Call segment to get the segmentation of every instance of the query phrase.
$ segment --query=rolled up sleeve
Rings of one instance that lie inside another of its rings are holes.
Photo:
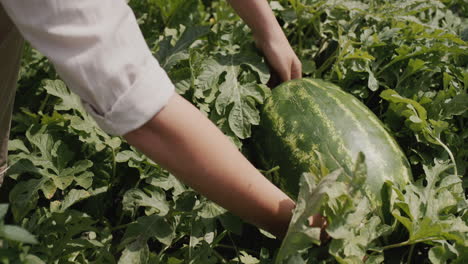
[[[50,59],[59,74],[73,92],[80,96],[86,109],[106,132],[116,135],[123,135],[143,125],[163,108],[174,93],[174,86],[149,49],[144,39],[131,9],[124,0],[0,0],[4,8],[25,38],[37,49]]]

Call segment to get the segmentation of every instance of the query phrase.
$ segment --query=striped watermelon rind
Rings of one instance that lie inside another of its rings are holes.
[[[281,185],[289,193],[295,196],[298,191],[299,176],[304,172],[310,172],[320,176],[321,167],[325,166],[328,171],[342,168],[345,173],[351,175],[354,167],[354,163],[360,151],[365,154],[368,174],[366,182],[370,190],[379,197],[383,183],[388,180],[403,186],[409,182],[411,178],[410,167],[406,157],[392,136],[387,132],[379,119],[366,106],[353,96],[332,83],[317,79],[309,79],[306,78],[287,82],[273,89],[272,95],[265,103],[262,113],[261,122],[254,134],[254,142],[256,152],[266,167],[280,165]]]

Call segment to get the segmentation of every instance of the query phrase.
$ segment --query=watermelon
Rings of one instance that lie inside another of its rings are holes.
[[[395,140],[385,129],[380,120],[362,103],[352,95],[342,90],[332,83],[317,79],[309,79],[305,78],[287,82],[273,89],[271,97],[266,101],[262,111],[260,124],[254,132],[253,143],[256,153],[266,169],[279,165],[280,183],[285,191],[294,196],[297,194],[299,177],[303,172],[309,172],[320,175],[327,171],[331,171],[341,168],[344,173],[351,175],[359,152],[364,153],[368,174],[366,183],[371,191],[379,198],[381,189],[385,181],[389,180],[402,186],[408,183],[412,177],[408,161]]]

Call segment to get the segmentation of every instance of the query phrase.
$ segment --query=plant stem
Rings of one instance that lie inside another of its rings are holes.
[[[433,51],[434,51],[434,49],[430,49],[428,50],[418,51],[401,57],[393,60],[391,61],[383,67],[381,68],[379,72],[377,72],[376,77],[381,75],[385,70],[394,64],[401,61],[409,59],[413,57],[414,57],[425,54],[425,53],[429,53]]]
[[[382,246],[382,250],[386,250],[399,247],[407,246],[411,245],[428,241],[436,239],[441,239],[441,237],[433,236],[431,237],[427,237],[423,239],[415,240],[409,240],[399,243],[390,245],[383,247]]]
[[[435,137],[435,139],[440,145],[441,146],[448,152],[448,154],[454,165],[454,169],[455,175],[459,176],[458,175],[458,174],[456,162],[452,152],[451,151],[448,147],[448,146],[443,143],[438,137]]]
[[[232,244],[233,244],[233,248],[235,249],[237,256],[238,261],[239,263],[241,262],[240,255],[239,251],[234,241],[233,240],[231,235],[229,231],[228,235],[229,239],[230,239]]]
[[[386,246],[382,248],[382,250],[386,250],[399,247],[406,246],[410,244],[410,241],[407,241],[399,243]]]
[[[41,105],[38,112],[42,113],[44,109],[47,104],[48,100],[49,100],[50,96],[48,93],[45,98],[41,104]]]
[[[219,259],[221,260],[221,263],[227,263],[226,259],[219,253],[215,250],[213,250],[214,253],[218,258]]]
[[[114,231],[125,228],[131,223],[126,223],[128,224],[124,224],[116,226],[112,228],[111,227],[111,231]]]
[[[411,264],[412,255],[415,247],[415,244],[411,245],[407,261],[407,264]]]
[[[321,77],[322,73],[331,65],[334,63],[334,60],[337,60],[338,57],[337,54],[339,50],[339,48],[337,48],[327,59],[316,72],[317,72],[317,77]]]
[[[279,170],[281,168],[278,166],[276,166],[267,171],[262,170],[258,170],[261,172],[266,175],[268,175],[274,172]]]
[[[113,163],[112,168],[112,176],[114,180],[116,177],[116,158],[115,151],[112,147],[112,159]]]
[[[192,211],[190,225],[189,242],[189,249],[188,258],[191,259],[192,257],[192,247],[193,249],[192,241],[191,237],[193,236],[193,224],[195,221],[195,215]]]

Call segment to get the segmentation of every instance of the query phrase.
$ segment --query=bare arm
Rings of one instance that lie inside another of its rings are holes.
[[[188,102],[176,94],[163,110],[142,127],[125,135],[128,142],[141,150],[149,157],[166,168],[188,185],[225,208],[246,220],[282,238],[287,230],[295,203],[285,194],[270,182],[251,165],[221,131]],[[257,45],[264,53],[270,63],[283,81],[301,77],[302,73],[301,64],[278,23],[266,0],[229,0],[231,4],[236,11],[251,28]],[[317,215],[309,218],[311,226],[324,228],[327,224],[323,217]]]
[[[123,134],[130,144],[134,145],[152,159],[168,169],[180,179],[201,193],[232,212],[280,237],[286,232],[292,213],[294,202],[260,174],[213,124],[189,103],[179,96],[174,94],[174,88],[166,74],[153,58],[138,28],[136,19],[125,1],[100,0],[64,1],[59,3],[55,1],[0,0],[2,5],[27,39],[37,48],[49,57],[69,86],[80,95],[88,110],[103,129],[114,134]],[[245,10],[240,12],[253,19],[252,14]],[[265,23],[272,19],[267,13],[261,13],[266,15]],[[263,7],[258,12],[269,11]],[[258,27],[254,20],[252,27]],[[108,56],[118,54],[122,56]]]
[[[278,188],[271,183],[252,166],[220,130],[187,101],[178,95],[173,95],[166,107],[142,127],[125,135],[125,139],[159,164],[165,167],[185,183],[212,200],[244,219],[265,229],[279,237],[283,237],[287,230],[294,206],[294,202]]]
[[[272,69],[278,74],[282,81],[286,81],[288,80],[302,77],[302,66],[300,61],[290,45],[266,0],[229,0],[229,2],[242,19],[247,23],[252,30],[254,38],[258,47],[262,50]]]

